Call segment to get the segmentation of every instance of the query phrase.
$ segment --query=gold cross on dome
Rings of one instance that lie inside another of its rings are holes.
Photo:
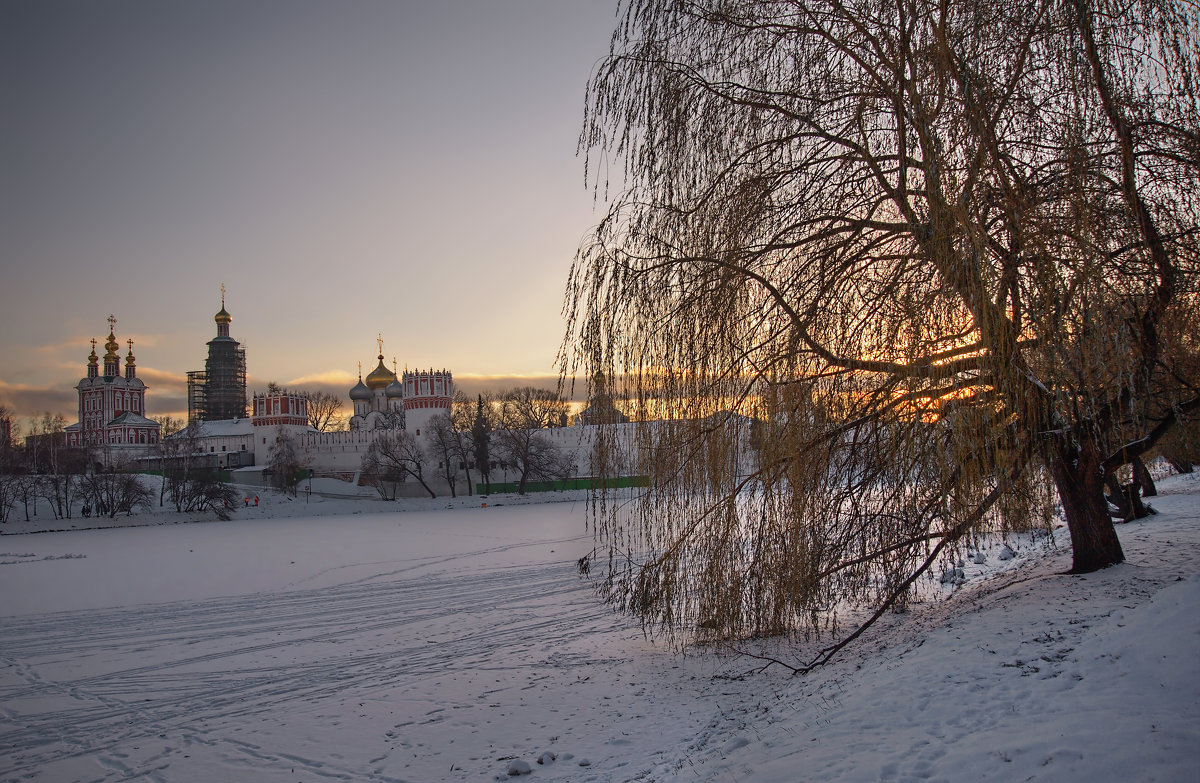
[[[225,303],[225,299],[226,287],[222,282],[220,286],[221,296],[221,301],[222,309],[224,309]]]
[[[377,340],[379,352],[382,356],[383,350],[383,343],[381,331],[378,335]]]
[[[114,315],[110,314],[107,320],[110,325],[110,333],[115,332],[115,324],[117,320]]]

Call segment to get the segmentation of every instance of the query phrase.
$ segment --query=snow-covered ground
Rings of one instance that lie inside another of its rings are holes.
[[[644,639],[636,623],[601,606],[574,565],[592,546],[578,495],[554,504],[499,497],[407,502],[261,496],[259,508],[239,509],[234,521],[175,525],[192,517],[170,513],[117,519],[142,526],[84,530],[96,520],[11,522],[3,532],[61,527],[62,533],[0,535],[0,781],[420,781],[505,779],[525,765],[533,781],[840,781],[891,780],[1200,781],[1200,479],[1176,476],[1161,483],[1156,517],[1118,527],[1129,562],[1096,574],[1068,577],[1069,550],[1012,540],[1017,558],[965,563],[967,582],[950,597],[893,617],[829,666],[801,678],[777,666],[741,677],[760,663],[694,650],[682,658]]]

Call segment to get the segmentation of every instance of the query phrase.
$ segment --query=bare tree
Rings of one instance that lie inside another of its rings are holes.
[[[19,476],[10,472],[0,470],[0,523],[6,523],[12,510],[18,500]]]
[[[186,420],[170,415],[166,415],[157,419],[160,426],[160,436],[163,438],[170,436],[184,429],[187,425]]]
[[[8,522],[8,513],[17,502],[20,466],[16,447],[13,446],[14,428],[16,424],[13,419],[12,409],[0,401],[0,522]]]
[[[385,462],[378,448],[373,448],[374,443],[360,460],[360,474],[362,483],[374,487],[382,500],[395,500],[400,486],[405,481],[405,474],[392,465]]]
[[[500,404],[500,417],[495,439],[499,458],[512,465],[519,474],[518,493],[523,495],[529,480],[551,480],[567,478],[573,470],[570,460],[547,436],[545,429],[560,424],[565,417],[566,403],[553,391],[520,386],[504,394]]]
[[[299,482],[307,475],[308,463],[302,454],[295,437],[280,426],[276,431],[275,441],[268,451],[268,468],[272,476],[272,483],[274,487],[295,497]]]
[[[99,515],[105,515],[113,519],[119,512],[130,516],[138,505],[151,506],[153,502],[153,492],[148,488],[139,475],[128,471],[128,465],[116,464],[109,470],[90,473],[84,478],[84,492]]]
[[[203,423],[194,422],[161,437],[155,448],[155,455],[158,460],[162,475],[159,497],[160,506],[164,504],[165,497],[169,494],[178,513],[186,509],[188,492],[187,487],[191,479],[193,467],[200,454],[198,439]],[[164,426],[168,423],[175,425],[175,421],[159,423]]]
[[[18,458],[18,453],[12,442],[14,422],[11,408],[0,402],[0,523],[5,523],[18,498],[19,474],[22,468]]]
[[[36,449],[37,461],[29,466],[30,470],[38,474],[37,490],[48,503],[55,518],[71,518],[76,492],[88,467],[86,450],[67,446],[66,435],[66,419],[63,415],[44,412],[33,426],[33,436],[40,446]]]
[[[159,497],[160,506],[164,505],[164,498],[169,495],[177,512],[212,511],[219,519],[228,520],[238,504],[239,495],[228,483],[222,480],[220,470],[202,465],[203,457],[198,440],[203,424],[198,421],[181,429],[176,428],[169,437],[162,438],[154,451],[159,462],[162,474]]]
[[[154,447],[154,455],[158,461],[161,478],[159,497],[159,505],[163,507],[170,478],[177,469],[177,464],[180,460],[180,454],[182,443],[180,438],[171,438],[188,426],[186,421],[170,415],[166,415],[158,419],[160,427],[160,435],[158,443]]]
[[[307,413],[310,426],[320,432],[324,432],[340,430],[345,428],[346,418],[342,415],[343,399],[331,393],[322,391],[304,391],[300,392],[307,402]]]
[[[37,504],[40,493],[41,477],[23,470],[18,473],[11,474],[8,479],[9,491],[13,498],[13,506],[18,500],[22,505],[25,522],[31,521],[31,508],[33,516],[37,516]]]
[[[237,506],[239,494],[232,486],[221,480],[220,472],[213,468],[199,468],[192,471],[188,479],[178,486],[178,498],[177,505],[187,512],[212,511],[220,520],[229,520],[233,511]]]
[[[14,438],[18,435],[15,418],[12,409],[6,404],[0,401],[0,465],[7,464],[11,460],[14,449]]]
[[[1060,503],[1072,537],[1075,572],[1091,571],[1124,559],[1104,497],[1104,477],[1141,454],[1199,405],[1200,382],[1181,360],[1196,340],[1180,326],[1196,301],[1200,202],[1196,47],[1185,11],[1165,0],[1064,0],[804,2],[628,0],[609,56],[593,77],[581,146],[625,163],[626,188],[579,252],[568,289],[564,373],[622,379],[638,420],[667,419],[639,427],[637,454],[651,483],[630,526],[611,514],[596,529],[613,551],[609,597],[667,630],[733,636],[826,629],[838,600],[860,600],[881,612],[903,603],[922,574],[977,530],[1047,523]],[[746,470],[743,428],[713,425],[725,410],[760,421],[761,463]],[[857,630],[814,660],[828,660]]]
[[[427,483],[424,476],[427,457],[416,436],[406,430],[386,430],[372,442],[362,460],[362,471],[386,500],[395,497],[395,484],[402,483],[410,477],[416,480],[432,499],[437,494]],[[390,498],[383,487],[392,484]]]
[[[426,434],[428,451],[433,460],[437,460],[441,476],[446,482],[450,489],[452,497],[456,497],[456,486],[461,465],[466,465],[463,461],[465,434],[456,430],[450,412],[444,412],[435,415],[429,419]]]

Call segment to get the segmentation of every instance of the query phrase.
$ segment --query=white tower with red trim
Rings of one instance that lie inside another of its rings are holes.
[[[430,418],[440,413],[449,413],[452,407],[454,391],[452,373],[446,369],[438,370],[411,371],[406,369],[403,374],[402,381],[404,392],[403,401],[406,420],[406,428],[418,436],[427,426]]]

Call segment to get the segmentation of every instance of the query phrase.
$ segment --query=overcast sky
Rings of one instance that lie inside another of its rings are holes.
[[[377,333],[382,333],[388,365],[448,368],[467,386],[471,376],[551,375],[563,330],[560,313],[566,274],[581,237],[600,219],[576,149],[587,78],[607,49],[616,7],[611,0],[196,0],[0,0],[0,291],[0,400],[26,414],[43,409],[71,411],[93,337],[103,342],[111,312],[123,350],[131,337],[151,415],[182,411],[184,374],[203,367],[224,283],[233,336],[246,344],[252,390],[272,381],[300,388],[326,381],[344,392],[375,364]]]

